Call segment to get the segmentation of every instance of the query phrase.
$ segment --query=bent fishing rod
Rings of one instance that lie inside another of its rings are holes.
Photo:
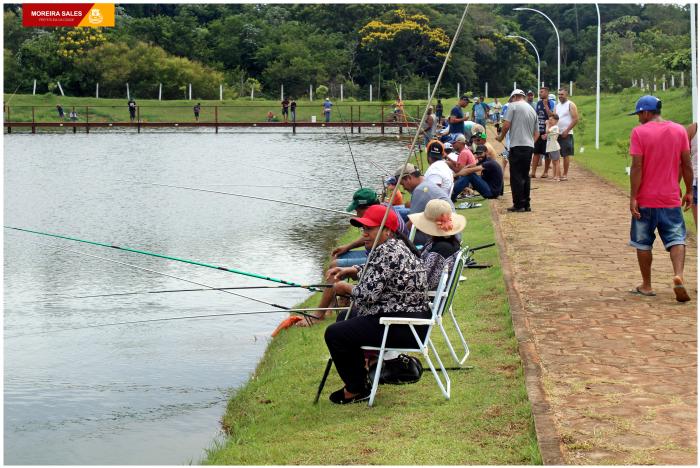
[[[55,249],[69,252],[105,261],[126,266],[131,268],[140,270],[175,279],[200,286],[204,286],[210,290],[215,290],[260,303],[281,309],[281,311],[288,311],[292,308],[289,307],[269,302],[241,294],[232,292],[228,290],[219,289],[202,283],[190,280],[170,274],[161,272],[120,261],[66,248],[53,245],[31,241],[31,243]],[[310,314],[304,314],[308,320],[309,318]]]
[[[5,225],[4,228],[17,231],[67,240],[84,243],[96,246],[111,248],[115,249],[163,259],[171,260],[193,265],[214,269],[282,284],[301,288],[316,292],[323,291],[310,285],[305,285],[256,273],[248,272],[238,269],[214,265],[202,262],[151,252],[143,250],[82,239],[56,234]]]
[[[173,188],[210,193],[220,194],[245,198],[268,201],[315,209],[345,215],[343,216],[353,217],[353,214],[343,211],[327,208],[297,203],[284,200],[275,199],[257,196],[247,195],[235,193],[204,189],[200,188],[158,183],[134,180],[115,179],[119,181],[139,184]]]

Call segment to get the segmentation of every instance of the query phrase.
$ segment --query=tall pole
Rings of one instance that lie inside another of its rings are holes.
[[[550,23],[554,29],[557,39],[557,90],[561,88],[560,75],[560,59],[561,55],[560,50],[560,37],[557,29],[555,25],[551,19],[547,15],[540,11],[535,9],[523,7],[513,9],[519,11],[526,10],[535,12],[545,17]]]
[[[597,48],[596,81],[596,105],[595,138],[595,148],[599,149],[600,114],[600,71],[601,49],[601,21],[599,7],[597,3],[595,4],[597,15],[597,21],[598,25],[597,34]]]
[[[521,39],[525,41],[532,47],[535,52],[537,60],[537,81],[538,85],[540,83],[541,71],[541,62],[539,54],[537,49],[533,43],[524,37],[517,35],[509,35],[505,37],[512,38],[514,38]]]
[[[697,123],[700,119],[699,115],[697,87],[698,87],[698,56],[697,33],[697,25],[696,8],[695,4],[691,2],[690,7],[691,33],[691,78],[692,100],[692,111],[693,121]]]

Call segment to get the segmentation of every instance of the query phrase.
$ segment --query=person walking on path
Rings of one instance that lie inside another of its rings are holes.
[[[296,122],[296,110],[297,104],[295,99],[292,99],[290,104],[291,116],[292,122]]]
[[[459,101],[452,109],[448,120],[449,124],[449,129],[450,141],[454,141],[460,133],[464,136],[465,130],[464,122],[468,120],[468,114],[466,117],[462,109],[465,108],[470,101],[466,95],[462,95]]]
[[[690,142],[691,160],[693,171],[693,200],[692,211],[695,225],[697,228],[697,174],[698,170],[697,151],[697,122],[691,124],[686,128]]]
[[[485,127],[487,121],[489,117],[489,106],[478,97],[475,97],[475,102],[472,109],[473,120],[477,123]]]
[[[632,130],[630,140],[630,154],[632,158],[630,200],[630,211],[632,215],[629,244],[637,249],[637,257],[643,283],[630,292],[646,296],[655,296],[651,282],[652,248],[657,231],[670,255],[674,273],[673,288],[677,302],[688,302],[690,298],[683,282],[686,238],[686,230],[680,204],[689,208],[692,204],[692,187],[693,173],[690,158],[690,149],[687,133],[681,125],[661,119],[661,101],[654,96],[646,95],[639,99],[631,115],[637,115],[641,125]],[[679,169],[685,184],[685,194],[681,202],[679,187]]]
[[[559,117],[559,127],[561,131],[559,138],[560,152],[563,162],[563,174],[561,180],[567,180],[570,161],[569,158],[574,155],[574,144],[573,129],[577,124],[579,119],[576,105],[568,99],[568,91],[562,87],[558,92],[559,101],[556,105],[555,112]]]
[[[193,108],[194,115],[196,123],[197,122],[199,122],[199,118],[201,110],[201,103],[198,102]]]
[[[128,100],[128,108],[130,117],[130,121],[133,123],[136,117],[136,105],[135,100],[132,98]]]
[[[282,102],[281,100],[282,111],[282,115],[284,119],[284,123],[288,123],[288,118],[289,108],[290,104],[289,97],[286,97]]]
[[[504,119],[502,130],[497,139],[501,143],[508,133],[510,137],[510,148],[509,152],[510,170],[510,180],[513,205],[506,210],[512,212],[531,212],[530,199],[530,182],[529,171],[534,148],[534,143],[539,137],[539,131],[537,115],[534,110],[525,100],[526,95],[521,89],[515,89],[511,94],[512,101],[508,107],[508,112]]]
[[[546,128],[549,117],[554,113],[555,104],[548,99],[549,89],[546,87],[542,87],[539,92],[540,100],[536,103],[535,108],[538,120],[540,138],[535,142],[534,153],[530,175],[531,178],[535,178],[537,169],[540,164],[541,159],[546,159],[545,164],[544,171],[540,178],[548,178],[549,161],[546,148],[548,144]]]
[[[331,109],[333,104],[332,103],[329,98],[325,98],[325,100],[323,104],[323,110],[325,118],[325,122],[329,124],[331,117]]]

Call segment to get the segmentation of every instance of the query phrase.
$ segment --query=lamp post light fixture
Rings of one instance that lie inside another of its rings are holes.
[[[554,29],[557,39],[557,90],[561,88],[560,77],[560,60],[561,56],[560,49],[560,39],[558,31],[555,25],[551,19],[544,13],[538,10],[531,8],[523,7],[514,8],[515,11],[522,11],[526,10],[528,11],[532,11],[541,15],[545,17],[550,23]]]
[[[524,37],[517,35],[507,35],[506,38],[515,38],[520,39],[528,43],[533,49],[536,55],[537,59],[537,88],[539,89],[541,85],[540,77],[541,65],[540,57],[537,49],[531,41]]]

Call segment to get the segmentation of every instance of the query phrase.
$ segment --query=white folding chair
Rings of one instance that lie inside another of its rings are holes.
[[[426,319],[395,317],[380,317],[380,324],[385,326],[381,347],[363,346],[363,350],[379,351],[377,364],[369,401],[369,406],[373,405],[379,383],[382,368],[386,351],[394,351],[402,353],[413,352],[420,352],[424,357],[445,399],[450,399],[451,381],[436,350],[431,338],[431,332],[439,316],[444,312],[447,296],[447,283],[449,276],[449,272],[446,267],[442,273],[438,287],[430,306],[432,314],[430,319]],[[387,347],[386,342],[391,325],[398,326],[409,326],[416,343],[416,347],[402,348]],[[415,329],[415,326],[429,326],[425,337],[421,340]],[[432,351],[440,368],[444,383],[440,377],[429,355],[429,351]]]
[[[456,292],[465,263],[468,257],[469,247],[464,247],[458,253],[447,283],[446,295],[444,309],[450,316],[464,350],[464,355],[459,359],[453,345],[447,334],[443,321],[444,313],[439,315],[436,320],[450,352],[454,360],[461,366],[466,361],[470,354],[470,350],[455,316],[452,306],[453,299]]]

